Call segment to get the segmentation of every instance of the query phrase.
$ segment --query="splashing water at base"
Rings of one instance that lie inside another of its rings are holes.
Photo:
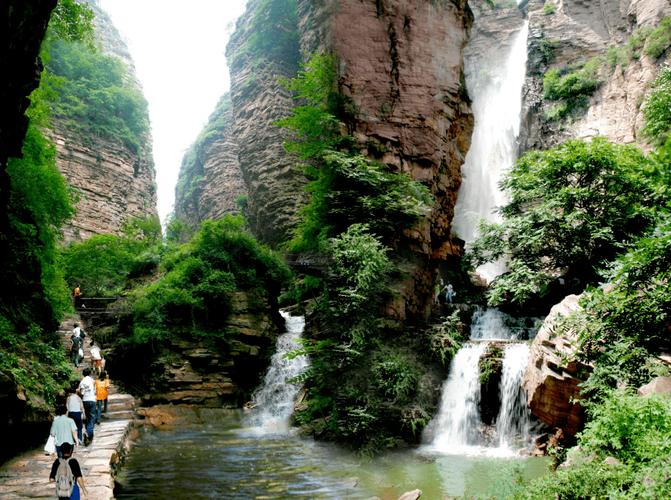
[[[499,448],[506,449],[512,451],[515,446],[523,446],[529,443],[530,416],[527,406],[527,399],[522,386],[522,380],[528,361],[530,349],[527,344],[512,344],[505,347],[500,386],[501,400],[501,406],[496,425],[496,430]]]
[[[487,346],[483,343],[467,345],[458,351],[452,362],[448,378],[443,387],[440,409],[433,426],[435,430],[435,436],[431,445],[431,449],[436,452],[455,454],[467,452],[467,449],[481,444],[478,431],[480,420],[479,404],[480,396],[479,361]]]
[[[297,384],[291,383],[292,379],[302,374],[308,368],[309,362],[307,356],[297,356],[290,359],[286,355],[300,347],[299,341],[302,335],[305,325],[305,320],[303,316],[291,316],[288,312],[280,311],[286,322],[287,332],[278,337],[276,353],[272,356],[269,368],[260,387],[254,394],[252,400],[252,410],[245,420],[246,424],[253,428],[254,432],[260,434],[287,434],[290,429],[290,420],[300,388]]]

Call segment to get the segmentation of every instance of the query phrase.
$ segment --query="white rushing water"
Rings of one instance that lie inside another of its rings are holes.
[[[468,448],[481,444],[479,436],[480,416],[479,406],[480,400],[479,360],[487,347],[485,343],[468,344],[459,350],[452,361],[449,375],[443,387],[441,404],[438,415],[434,424],[435,434],[431,447],[436,451],[444,453],[467,453]]]
[[[473,102],[474,128],[471,145],[462,168],[463,181],[459,189],[453,222],[454,232],[468,244],[476,238],[479,222],[483,219],[493,223],[501,219],[495,209],[508,201],[505,193],[500,190],[499,186],[503,173],[510,169],[517,157],[517,139],[519,135],[522,104],[522,88],[526,72],[528,27],[526,20],[521,30],[516,34],[508,53],[494,54],[486,60],[469,58],[465,61],[466,81],[470,96]],[[505,270],[505,263],[500,262],[479,267],[478,273],[489,282]]]
[[[523,376],[528,362],[529,354],[529,344],[511,344],[505,347],[500,385],[501,405],[496,424],[496,430],[499,448],[511,450],[511,452],[517,447],[525,445],[529,441],[530,417],[526,395],[521,385]]]
[[[305,320],[303,316],[292,316],[281,310],[281,315],[285,318],[287,331],[278,337],[276,352],[272,357],[270,365],[262,384],[253,395],[252,402],[252,409],[246,419],[247,425],[254,428],[256,432],[264,434],[287,434],[290,428],[290,420],[300,388],[297,384],[291,383],[292,379],[305,372],[310,362],[306,356],[297,356],[290,359],[286,357],[288,353],[300,347],[299,342],[305,326]]]

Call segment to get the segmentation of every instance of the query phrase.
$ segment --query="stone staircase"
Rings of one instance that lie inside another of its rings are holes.
[[[135,415],[135,402],[133,397],[119,392],[115,385],[111,382],[108,403],[108,410],[96,427],[93,442],[88,447],[80,446],[75,449],[74,457],[79,461],[88,493],[87,499],[104,500],[113,499],[113,470],[120,462],[126,454]],[[46,455],[41,448],[20,455],[0,466],[0,499],[24,499],[55,498],[55,485],[48,481],[50,468],[55,459],[55,455]],[[65,349],[69,352],[71,343],[70,338],[75,321],[81,324],[78,317],[74,316],[65,320],[61,325],[59,332]],[[91,366],[90,350],[91,340],[87,334],[84,347],[85,357],[78,370],[80,374],[83,369]],[[44,436],[45,443],[48,436]]]

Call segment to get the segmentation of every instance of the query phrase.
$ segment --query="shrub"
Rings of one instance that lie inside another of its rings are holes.
[[[671,69],[667,66],[661,70],[660,74],[652,86],[651,92],[644,103],[643,112],[645,119],[645,124],[642,131],[644,135],[658,145],[664,143],[669,136],[671,129]]]
[[[556,11],[556,5],[553,3],[546,2],[543,6],[543,15],[553,15]]]
[[[657,59],[661,57],[671,45],[671,17],[667,17],[662,19],[658,26],[651,31],[647,37],[644,50],[645,54],[652,58]]]

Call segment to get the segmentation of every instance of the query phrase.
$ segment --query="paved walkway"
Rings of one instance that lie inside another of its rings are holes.
[[[88,498],[94,500],[103,500],[114,499],[112,470],[125,454],[124,448],[127,443],[127,437],[133,426],[134,411],[135,402],[132,396],[119,393],[112,382],[108,402],[108,412],[96,427],[92,444],[87,447],[77,447],[74,455],[80,463],[88,493]],[[0,467],[0,499],[20,499],[55,498],[55,485],[48,480],[51,465],[55,459],[55,455],[50,456],[45,454],[42,449],[36,449],[14,458]],[[71,317],[64,321],[59,331],[65,348],[69,351],[70,342],[69,338],[75,321],[79,321],[78,317]],[[90,365],[90,337],[87,337],[85,345],[85,359],[78,370]]]

